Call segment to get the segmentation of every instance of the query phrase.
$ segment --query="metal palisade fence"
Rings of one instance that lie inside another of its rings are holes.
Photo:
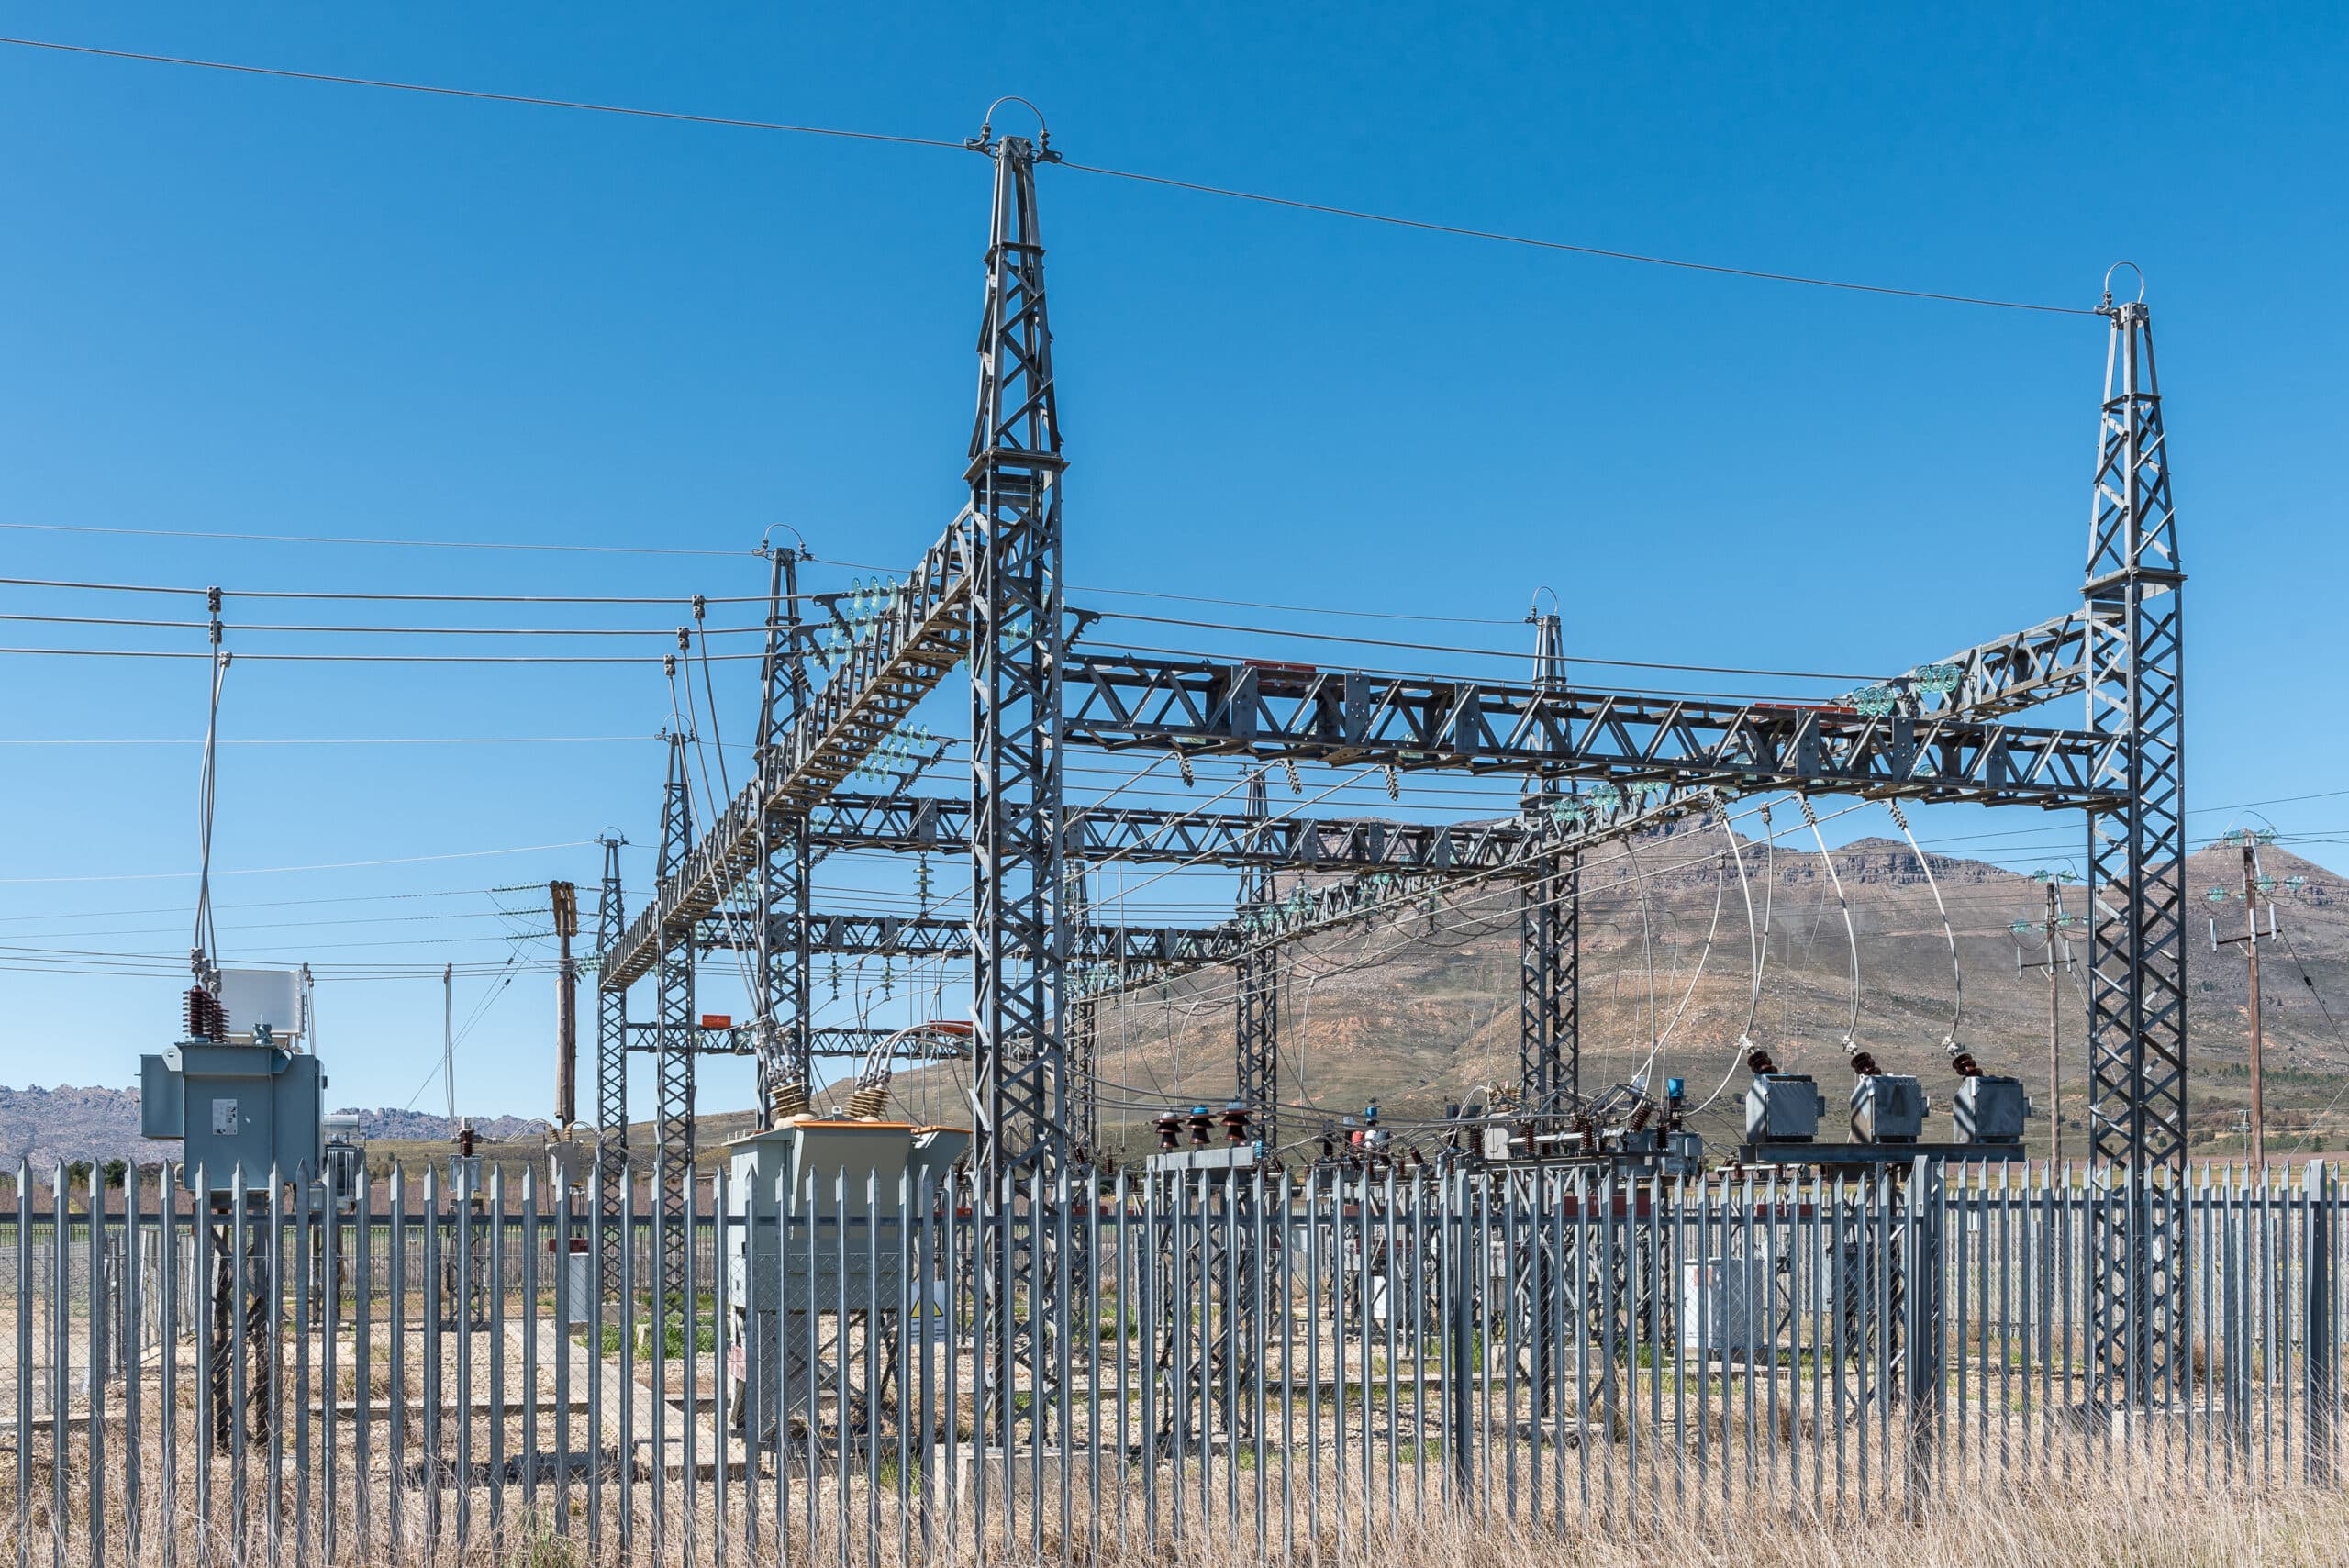
[[[2343,1206],[2324,1167],[2260,1180],[2213,1169],[2181,1188],[2036,1170],[2030,1177],[1921,1162],[1858,1177],[1787,1171],[1664,1181],[1567,1167],[1077,1174],[987,1192],[959,1174],[933,1185],[841,1170],[792,1190],[741,1191],[719,1173],[692,1184],[683,1291],[657,1296],[666,1219],[633,1193],[615,1214],[526,1180],[452,1200],[437,1174],[333,1201],[306,1177],[194,1205],[170,1166],[97,1190],[22,1170],[0,1221],[0,1545],[21,1564],[448,1561],[560,1542],[575,1560],[861,1564],[973,1560],[1096,1562],[1211,1538],[1272,1561],[1340,1560],[1402,1523],[1443,1518],[1530,1528],[1664,1509],[1698,1517],[1801,1507],[1857,1517],[1913,1511],[1941,1491],[2121,1466],[2215,1485],[2331,1485],[2336,1460]],[[2111,1226],[2184,1250],[2161,1386],[2095,1361],[2089,1265]],[[984,1320],[977,1268],[1029,1249],[1038,1284]]]

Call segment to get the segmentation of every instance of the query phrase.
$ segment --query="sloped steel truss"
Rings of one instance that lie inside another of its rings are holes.
[[[2121,736],[1899,714],[1869,717],[1840,705],[1738,703],[1543,689],[1530,683],[1431,678],[1265,666],[1243,661],[1072,651],[1066,682],[1074,694],[1065,730],[1071,742],[1111,750],[1147,747],[1208,753],[1474,772],[1553,772],[1564,777],[1613,780],[1656,779],[1740,793],[1770,787],[1900,798],[2112,808],[2123,798],[2113,771],[2125,747]]]
[[[785,827],[848,776],[966,654],[973,534],[964,519],[956,520],[891,596],[891,608],[868,619],[863,637],[833,667],[829,678],[775,744],[771,755],[674,873],[662,877],[652,900],[601,959],[599,985],[622,989],[648,973],[657,958],[662,930],[707,915],[729,891],[760,875],[771,836],[768,820],[778,817]]]

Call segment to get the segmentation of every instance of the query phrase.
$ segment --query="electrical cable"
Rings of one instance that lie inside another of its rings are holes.
[[[1898,800],[1887,801],[1888,812],[1907,840],[1922,871],[1943,924],[1950,955],[1954,976],[1953,1014],[1943,1043],[1945,1052],[1954,1061],[1962,1053],[1957,1036],[1963,1015],[1963,977],[1958,948],[1948,911],[1928,858],[1917,841]]]
[[[1061,168],[1113,179],[1416,231],[1696,272],[1916,300],[2053,315],[2094,316],[2096,309],[1884,285],[1687,260],[1408,217],[1054,158]],[[691,113],[271,67],[13,37],[0,37],[0,44],[65,53],[443,97],[606,114],[629,117],[871,142],[962,150],[975,145],[961,140]]]

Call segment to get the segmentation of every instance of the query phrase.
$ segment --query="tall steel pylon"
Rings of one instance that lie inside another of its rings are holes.
[[[1563,1118],[1579,1092],[1578,984],[1579,852],[1538,854],[1521,881],[1520,1083],[1520,1105],[1526,1115],[1548,1125]],[[1560,616],[1538,611],[1531,617],[1536,628],[1535,680],[1547,689],[1564,689]],[[1553,830],[1552,809],[1561,797],[1556,779],[1539,778],[1528,802],[1538,831]]]
[[[2186,1240],[2173,1193],[2184,1175],[2186,1151],[2186,983],[2182,636],[2182,574],[2148,308],[2141,299],[2115,306],[2108,293],[2104,311],[2110,322],[2086,583],[2088,727],[2120,740],[2100,781],[2125,790],[2126,806],[2088,818],[2090,913],[2088,1028],[2091,1139],[2099,1160],[2123,1162],[2136,1196],[2095,1239],[2093,1325],[2105,1399],[2135,1407],[2178,1393]]]
[[[623,1184],[629,1178],[629,1126],[627,1073],[627,995],[625,990],[608,990],[597,986],[597,1107],[596,1202],[602,1217],[599,1291],[606,1297],[616,1288],[619,1276],[620,1250],[624,1242],[618,1227]],[[627,840],[616,833],[600,840],[605,853],[597,908],[597,952],[611,951],[626,922],[618,851]]]
[[[808,930],[811,858],[804,811],[784,820],[770,811],[762,821],[757,942],[759,988],[757,1026],[760,1125],[771,1126],[778,1084],[794,1085],[803,1094],[813,1084],[809,1011],[811,964]],[[779,546],[774,549],[756,759],[762,775],[779,766],[776,747],[807,703],[809,688],[797,591],[797,550]]]
[[[693,939],[690,926],[680,922],[673,931],[662,931],[656,969],[657,1198],[662,1223],[661,1304],[683,1302],[687,1237],[685,1225],[694,1155],[696,1029]],[[663,795],[657,874],[664,880],[675,873],[693,847],[692,814],[685,751],[689,737],[682,732],[671,734],[669,764]],[[656,1305],[656,1327],[664,1305]]]
[[[1027,1336],[1026,1324],[1052,1322],[1060,1292],[1041,1214],[1017,1224],[1015,1211],[1035,1180],[1064,1167],[1069,1084],[1062,1030],[1063,597],[1062,461],[1034,175],[1035,163],[1057,160],[1049,149],[984,128],[971,145],[996,163],[977,402],[967,471],[975,560],[971,606],[973,1041],[976,1166],[985,1188],[979,1217],[981,1341],[978,1446],[1009,1443],[1019,1367],[1030,1369],[1031,1408],[1041,1418],[1048,1356]]]
[[[1280,947],[1272,941],[1247,941],[1237,962],[1236,1095],[1248,1113],[1254,1137],[1268,1149],[1277,1148],[1277,1112],[1279,1095],[1279,1009]],[[1249,917],[1267,909],[1276,899],[1275,874],[1269,866],[1256,865],[1241,871],[1238,907],[1244,934]],[[1248,782],[1247,813],[1261,821],[1270,816],[1265,771],[1254,770]]]

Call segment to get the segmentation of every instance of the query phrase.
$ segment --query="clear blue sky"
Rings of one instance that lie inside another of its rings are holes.
[[[7,6],[9,34],[306,70],[954,139],[1001,93],[1034,98],[1070,158],[1431,219],[1772,270],[2084,306],[2121,257],[2150,275],[2190,585],[2191,805],[2211,807],[2343,789],[2333,673],[2313,633],[2336,612],[2344,553],[2339,497],[2343,30],[2331,7],[1800,8],[1322,6],[1038,7],[1022,33],[980,7]],[[988,169],[972,155],[388,93],[0,48],[0,523],[706,550],[731,556],[462,551],[0,529],[1,575],[253,589],[561,594],[756,594],[763,530],[790,523],[833,562],[905,563],[958,504]],[[2076,602],[2104,343],[2101,322],[1787,287],[1419,234],[1048,169],[1041,182],[1067,451],[1069,565],[1075,584],[1515,621],[1538,584],[1562,595],[1569,652],[1861,673],[1899,669]],[[596,833],[624,829],[633,889],[646,884],[669,696],[656,666],[306,665],[248,662],[230,671],[223,732],[234,740],[633,736],[556,744],[233,746],[223,757],[216,854],[228,956],[402,965],[541,959],[534,883],[596,878]],[[202,663],[18,657],[1,685],[0,1082],[124,1084],[175,1029],[174,979],[71,973],[33,948],[178,957],[186,947]],[[244,622],[671,627],[676,611],[230,601],[234,649],[580,652],[591,640],[239,633]],[[324,1041],[337,1103],[407,1104],[438,1062],[438,976],[325,984]],[[532,1115],[550,1106],[551,981],[460,980],[464,1105]],[[2029,865],[2077,851],[2070,821],[1944,811],[1920,828]],[[15,614],[200,619],[200,600],[4,588]],[[7,646],[197,649],[197,632],[15,622]],[[1384,621],[1367,634],[1516,649],[1523,628]],[[2268,806],[2288,833],[2340,841],[2349,796]],[[904,898],[902,874],[839,864],[827,900]],[[750,665],[719,675],[725,738],[748,738]],[[1236,649],[1261,638],[1135,625],[1130,641]],[[1202,880],[1136,896],[1206,906],[1229,890]],[[1363,649],[1362,663],[1442,667],[1454,656]],[[717,1072],[704,1105],[742,1104],[740,1074]]]

